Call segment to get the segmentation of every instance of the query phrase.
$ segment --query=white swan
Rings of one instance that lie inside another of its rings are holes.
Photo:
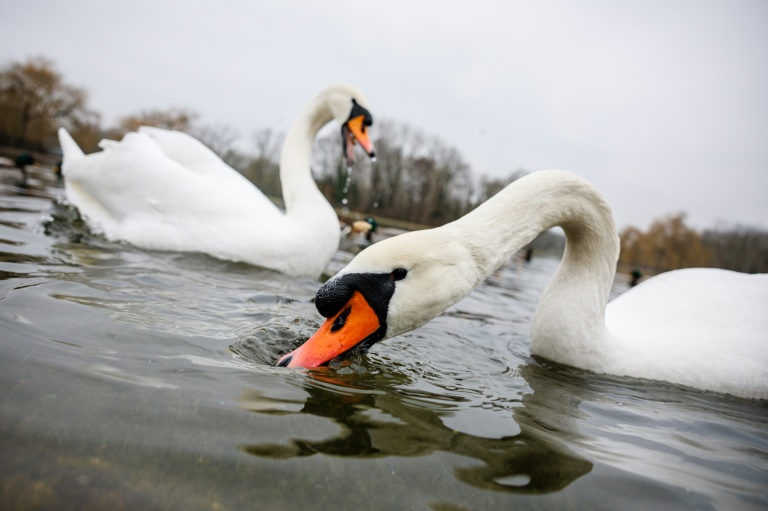
[[[76,206],[89,224],[111,240],[122,240],[147,249],[203,252],[222,259],[246,262],[292,275],[319,276],[338,248],[340,236],[339,221],[333,209],[317,188],[310,171],[311,150],[316,134],[325,124],[334,119],[341,124],[345,157],[351,161],[356,140],[372,158],[375,153],[366,128],[373,123],[365,96],[356,88],[346,85],[334,85],[320,92],[294,122],[286,134],[280,161],[280,175],[286,212],[282,213],[262,192],[200,142],[185,133],[144,127],[138,132],[127,134],[121,142],[102,140],[103,151],[85,156],[64,128],[60,128],[59,137],[64,155],[63,162],[66,195],[70,203]]]
[[[531,353],[550,360],[596,372],[659,380],[750,398],[768,398],[768,275],[748,275],[716,269],[695,269],[670,272],[648,280],[607,305],[619,251],[619,242],[610,207],[589,183],[572,173],[548,170],[523,177],[461,219],[438,228],[405,234],[379,242],[363,251],[317,292],[316,304],[320,313],[329,319],[310,340],[278,361],[278,365],[314,367],[361,345],[363,350],[376,342],[417,328],[466,296],[508,258],[545,229],[561,225],[568,239],[561,265],[542,295],[532,322]]]

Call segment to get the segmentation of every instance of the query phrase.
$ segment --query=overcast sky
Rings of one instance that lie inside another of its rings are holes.
[[[477,174],[504,176],[519,168],[531,171],[552,168],[572,170],[592,181],[612,204],[619,226],[634,225],[643,228],[663,214],[685,211],[692,226],[705,229],[720,221],[768,227],[768,0],[618,1],[344,1],[290,0],[270,1],[83,1],[4,0],[0,8],[0,66],[39,54],[53,59],[69,83],[88,89],[92,108],[102,113],[105,123],[142,109],[184,107],[198,112],[205,123],[233,125],[246,141],[255,129],[267,127],[282,131],[316,92],[330,83],[349,82],[361,88],[369,97],[374,117],[387,117],[411,124],[458,148]]]

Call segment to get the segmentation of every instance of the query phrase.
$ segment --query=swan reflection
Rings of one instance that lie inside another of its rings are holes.
[[[321,454],[333,456],[367,458],[426,456],[438,452],[450,453],[482,462],[452,466],[454,476],[460,481],[482,489],[523,493],[546,493],[561,490],[578,478],[592,470],[592,463],[570,452],[536,423],[536,411],[526,412],[526,407],[537,407],[535,393],[523,395],[523,406],[515,409],[514,420],[509,426],[515,433],[497,438],[487,438],[456,430],[446,425],[446,419],[450,414],[477,413],[467,403],[467,399],[459,394],[447,392],[441,394],[416,391],[404,377],[381,384],[385,377],[367,374],[339,375],[329,371],[311,371],[302,384],[307,396],[303,404],[296,402],[288,403],[264,396],[258,389],[249,390],[241,397],[241,406],[260,414],[306,414],[330,419],[341,428],[340,433],[321,440],[294,438],[285,444],[255,444],[242,446],[243,451],[256,456],[277,459],[293,459]],[[479,418],[492,412],[483,410]]]

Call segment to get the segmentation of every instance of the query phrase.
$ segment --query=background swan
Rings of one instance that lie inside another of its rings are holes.
[[[77,207],[90,226],[112,240],[122,240],[147,249],[203,252],[222,259],[241,261],[295,275],[319,276],[338,247],[340,235],[338,218],[315,184],[310,171],[311,149],[318,131],[333,118],[342,125],[343,151],[349,162],[352,158],[356,140],[371,157],[375,153],[366,128],[373,123],[365,95],[350,85],[334,85],[320,92],[294,122],[286,134],[280,160],[280,175],[286,212],[282,213],[261,191],[200,142],[185,133],[145,127],[134,133],[129,133],[119,142],[105,140],[100,143],[103,151],[85,156],[64,128],[60,128],[59,137],[64,155],[62,168],[67,199]]]
[[[597,372],[660,380],[750,398],[768,398],[768,275],[746,275],[723,270],[703,269],[673,271],[645,281],[606,306],[619,255],[619,241],[610,207],[588,181],[564,171],[545,171],[529,175],[515,182],[463,218],[436,229],[408,233],[379,242],[363,251],[317,292],[316,303],[319,312],[328,319],[310,340],[293,352],[281,358],[277,365],[314,367],[357,347],[364,349],[379,341],[419,327],[460,300],[512,255],[545,229],[560,225],[568,238],[563,260],[541,298],[532,322],[531,353],[557,362]]]

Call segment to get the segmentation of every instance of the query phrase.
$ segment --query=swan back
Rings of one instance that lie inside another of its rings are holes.
[[[768,398],[768,315],[765,311],[768,303],[768,275],[749,275],[720,269],[696,268],[663,273],[642,283],[609,303],[606,310],[606,324],[621,355],[613,360],[607,372],[674,382],[698,388],[747,397]]]

